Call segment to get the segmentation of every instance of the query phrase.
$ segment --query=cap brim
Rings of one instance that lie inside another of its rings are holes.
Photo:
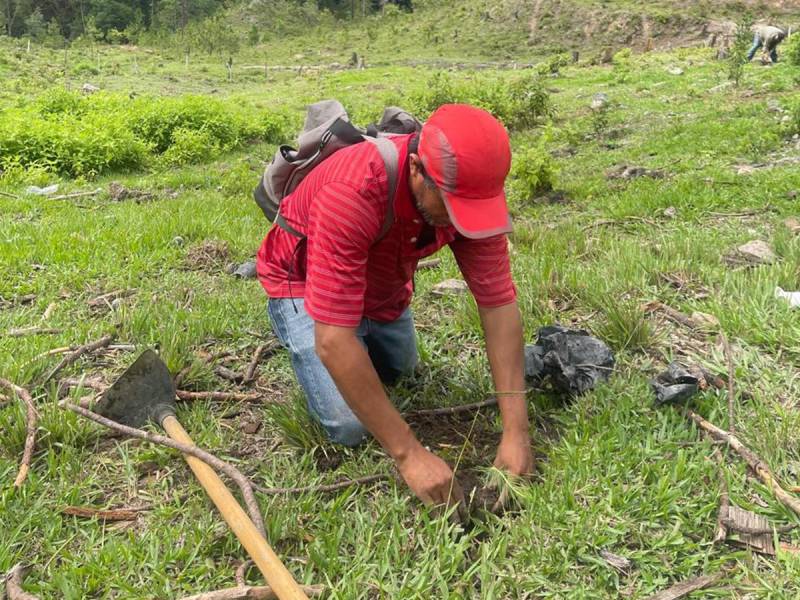
[[[507,209],[505,193],[485,199],[463,198],[442,190],[445,204],[453,226],[464,236],[471,239],[482,239],[505,233],[510,233],[512,229],[511,219]]]

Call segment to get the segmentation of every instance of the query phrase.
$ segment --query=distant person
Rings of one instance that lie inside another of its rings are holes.
[[[763,47],[765,54],[768,54],[773,63],[778,62],[777,47],[783,40],[786,36],[786,32],[782,29],[774,26],[766,25],[759,25],[754,28],[754,38],[753,45],[749,51],[747,57],[748,62],[752,60],[758,49]]]

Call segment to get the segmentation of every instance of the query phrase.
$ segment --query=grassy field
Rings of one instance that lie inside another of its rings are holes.
[[[610,382],[578,400],[564,401],[533,390],[529,395],[538,466],[534,478],[514,485],[514,508],[501,517],[487,516],[464,528],[425,510],[393,479],[331,493],[259,496],[270,541],[298,580],[327,586],[326,598],[643,598],[681,579],[724,571],[723,580],[692,598],[800,598],[800,556],[782,550],[774,558],[713,541],[720,495],[720,473],[711,444],[676,408],[655,408],[648,381],[675,357],[727,372],[716,334],[691,331],[641,309],[655,299],[683,312],[713,314],[731,342],[737,383],[736,426],[742,439],[767,462],[785,486],[800,485],[799,322],[787,304],[773,298],[774,287],[800,288],[800,239],[783,221],[798,214],[799,169],[797,67],[748,65],[740,89],[726,85],[725,66],[701,49],[668,54],[620,55],[612,66],[567,66],[542,81],[556,111],[551,123],[512,132],[516,156],[543,146],[557,171],[557,195],[534,199],[512,180],[513,268],[529,341],[540,326],[556,322],[589,329],[615,347],[619,364]],[[25,589],[44,598],[174,598],[233,585],[235,567],[245,556],[176,452],[111,435],[57,407],[58,386],[36,384],[62,357],[42,353],[116,333],[116,341],[141,349],[157,345],[174,373],[191,365],[181,387],[194,390],[229,390],[204,357],[225,351],[228,368],[244,370],[256,345],[272,340],[263,291],[255,281],[234,279],[224,268],[253,256],[268,226],[248,195],[277,139],[295,130],[305,102],[324,97],[340,97],[362,123],[391,103],[417,107],[436,84],[429,71],[399,65],[338,72],[238,72],[229,83],[222,62],[193,58],[187,71],[181,55],[105,47],[74,51],[69,86],[91,81],[105,90],[46,122],[79,129],[97,110],[126,131],[147,116],[148,94],[181,102],[191,93],[220,100],[218,116],[244,119],[237,136],[205,153],[190,128],[182,139],[188,154],[158,152],[148,145],[131,168],[103,168],[114,144],[89,167],[67,175],[16,161],[0,177],[0,375],[32,389],[40,415],[37,446],[30,475],[21,490],[12,487],[25,438],[24,405],[10,396],[0,403],[0,572],[20,561],[33,565]],[[263,487],[311,485],[376,473],[392,475],[392,464],[374,442],[354,452],[332,447],[308,423],[286,354],[279,350],[261,363],[257,403],[181,403],[179,417],[199,445],[232,462]],[[424,369],[417,380],[391,393],[403,409],[461,404],[483,400],[491,389],[475,306],[469,297],[435,298],[429,290],[442,279],[460,276],[452,256],[444,250],[440,267],[418,272],[415,310]],[[46,89],[64,87],[62,53],[6,47],[0,103],[0,129],[54,105]],[[414,421],[425,442],[470,476],[488,476],[498,432],[497,414],[488,409],[460,420]],[[779,523],[800,525],[800,518],[785,508],[731,453],[721,471],[733,502]],[[134,357],[124,349],[85,357],[60,374],[112,380]],[[114,524],[64,515],[65,506],[146,507],[135,522]],[[755,238],[770,243],[778,258],[767,266],[732,265],[726,258],[738,246]],[[498,89],[524,75],[511,70],[452,74],[453,81],[479,90]],[[710,421],[727,428],[727,394],[706,391],[692,403]],[[100,189],[96,195],[54,200],[25,193],[27,186],[60,183],[59,194]],[[624,164],[660,170],[662,176],[610,180],[605,172]],[[633,568],[622,574],[600,557],[604,549],[632,560]],[[11,337],[2,333],[30,326],[56,327],[58,334]],[[608,109],[599,113],[588,108],[596,92],[608,95]],[[117,302],[89,304],[104,292],[127,291]],[[800,546],[800,533],[781,534],[782,540]],[[130,191],[127,197],[109,189],[113,181]],[[75,388],[74,400],[90,392]]]

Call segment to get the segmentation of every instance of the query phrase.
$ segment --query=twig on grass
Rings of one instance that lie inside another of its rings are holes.
[[[692,592],[709,587],[719,581],[724,575],[723,571],[712,575],[705,575],[678,583],[649,597],[647,600],[678,600],[685,597]]]
[[[301,487],[282,487],[266,488],[255,485],[254,488],[260,493],[266,495],[293,494],[298,494],[310,492],[315,492],[322,493],[335,491],[355,485],[361,485],[378,481],[387,480],[391,476],[384,474],[374,474],[354,479],[351,479],[331,484],[303,486]]]
[[[5,590],[8,600],[38,600],[38,597],[23,591],[21,586],[28,569],[20,564],[16,564],[7,572],[5,579]]]
[[[217,365],[213,370],[216,375],[221,378],[233,383],[238,383],[242,381],[243,377],[241,374],[234,371],[222,365]]]
[[[686,415],[708,434],[715,439],[724,442],[744,459],[752,470],[765,485],[771,489],[776,498],[786,506],[800,516],[800,501],[781,487],[764,461],[748,448],[735,436],[719,428],[691,410],[687,410]]]
[[[255,564],[253,560],[249,559],[242,562],[236,570],[235,575],[235,580],[238,587],[247,587],[246,576],[249,569]]]
[[[101,521],[132,521],[137,519],[140,512],[150,510],[150,507],[136,508],[108,509],[106,510],[88,507],[70,506],[62,508],[61,513],[66,515],[90,519],[95,518]]]
[[[422,409],[411,411],[404,413],[404,417],[438,416],[458,414],[464,412],[469,412],[488,407],[494,406],[498,403],[496,398],[490,398],[479,402],[456,406],[432,409]]]
[[[229,401],[256,402],[262,400],[262,395],[255,393],[242,393],[230,392],[208,391],[193,391],[177,390],[176,394],[179,400],[188,401],[200,401],[204,400],[219,401]]]
[[[733,519],[729,517],[724,517],[719,521],[726,527],[740,533],[751,535],[756,535],[773,534],[773,532],[782,533],[787,533],[795,529],[797,526],[793,524],[760,528],[756,527],[751,527],[737,522]]]
[[[249,364],[242,382],[244,385],[248,385],[254,382],[257,378],[256,372],[259,364],[263,356],[267,350],[271,351],[275,346],[272,344],[260,344],[256,349]]]
[[[21,200],[20,196],[13,194],[8,192],[0,191],[0,196],[11,198],[17,200]]]
[[[109,334],[93,342],[81,346],[62,359],[45,377],[41,382],[41,386],[45,384],[55,377],[61,370],[78,360],[82,355],[94,352],[109,345],[114,338],[114,334]]]
[[[53,200],[62,200],[82,197],[93,196],[100,194],[103,190],[102,188],[98,188],[90,191],[76,192],[72,193],[53,196],[48,197],[48,199]]]
[[[27,336],[30,335],[52,335],[61,333],[63,330],[56,328],[49,328],[34,326],[28,327],[9,330],[0,336],[10,337],[14,338]]]
[[[278,597],[271,587],[267,586],[240,586],[238,587],[212,591],[182,598],[179,600],[278,600]],[[320,595],[325,590],[324,586],[318,585],[312,586],[300,586],[301,590],[309,597],[315,597]]]
[[[653,226],[657,225],[656,221],[649,218],[637,216],[627,216],[616,219],[605,219],[599,220],[584,226],[580,230],[586,231],[597,227],[611,225],[620,225],[632,223],[642,223]]]
[[[256,527],[262,535],[266,537],[264,525],[252,485],[248,478],[235,467],[210,453],[196,446],[192,446],[178,442],[168,437],[152,433],[139,429],[123,425],[111,420],[81,406],[62,400],[59,405],[101,425],[126,435],[169,447],[196,458],[204,462],[213,468],[223,473],[236,483],[241,491],[247,511]]]
[[[10,390],[26,404],[27,411],[26,420],[26,438],[22,457],[17,477],[15,479],[14,486],[18,488],[22,486],[28,474],[35,444],[38,415],[30,393],[25,389],[14,384],[7,380],[0,378],[0,387]]]

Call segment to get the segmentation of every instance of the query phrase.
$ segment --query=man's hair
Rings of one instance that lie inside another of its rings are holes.
[[[419,167],[424,180],[424,184],[431,190],[436,190],[438,187],[435,182],[426,171],[424,165],[420,159]],[[409,143],[408,150],[408,154],[414,154],[418,156],[419,135],[416,135]]]

